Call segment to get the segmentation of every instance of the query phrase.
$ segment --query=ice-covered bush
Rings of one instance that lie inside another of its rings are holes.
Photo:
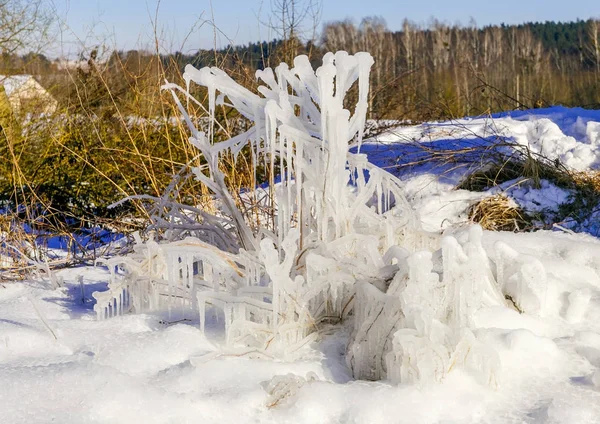
[[[483,305],[503,305],[504,299],[481,241],[481,228],[476,226],[455,237],[444,237],[421,230],[418,216],[405,199],[401,180],[371,164],[360,150],[368,103],[369,73],[373,60],[367,52],[350,55],[343,51],[325,55],[322,66],[314,72],[306,56],[297,56],[291,69],[284,62],[276,68],[256,72],[261,84],[256,94],[243,87],[218,68],[196,69],[188,65],[185,71],[186,88],[166,83],[190,129],[190,142],[203,154],[205,164],[193,170],[197,178],[209,188],[222,209],[218,218],[200,210],[196,236],[168,243],[138,242],[134,256],[107,260],[113,275],[109,292],[95,293],[99,318],[130,312],[144,312],[163,308],[185,314],[199,313],[200,327],[204,329],[208,307],[221,309],[225,320],[226,349],[239,346],[291,359],[302,346],[314,340],[322,326],[352,319],[354,329],[347,351],[348,364],[357,378],[374,379],[387,378],[397,382],[440,381],[454,367],[461,366],[480,371],[490,383],[495,381],[496,357],[473,335],[473,314]],[[244,147],[252,148],[255,168],[260,164],[270,169],[274,226],[251,227],[229,191],[219,165],[219,157],[227,151],[237,156]],[[254,124],[249,130],[226,141],[214,142],[215,108],[219,103],[233,107]],[[198,102],[190,94],[191,83],[208,88],[210,123],[206,132],[197,129],[180,100]],[[352,111],[345,107],[346,93],[356,84],[357,100]],[[171,217],[175,222],[187,222],[180,216]]]

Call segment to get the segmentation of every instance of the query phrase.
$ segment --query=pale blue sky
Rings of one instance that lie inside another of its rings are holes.
[[[491,2],[483,0],[424,0],[420,1],[392,0],[323,0],[321,24],[328,21],[350,18],[358,23],[364,16],[382,16],[390,29],[399,29],[404,17],[419,23],[426,23],[433,17],[450,23],[459,22],[466,24],[473,18],[481,26],[492,23],[519,23],[527,21],[561,20],[566,21],[600,16],[600,0],[507,0]],[[81,43],[88,45],[102,41],[122,49],[150,47],[153,31],[151,23],[156,10],[157,0],[54,0],[59,13],[68,28],[63,34],[63,40],[68,42],[65,53],[73,53],[80,49]],[[227,38],[238,44],[275,37],[265,26],[260,25],[259,15],[266,21],[272,0],[212,0],[212,11],[216,25],[227,36],[219,35],[218,45],[227,44]],[[158,15],[158,22],[164,49],[180,49],[184,38],[190,31],[197,19],[211,19],[211,0],[161,0]],[[207,48],[213,46],[213,34],[210,25],[205,24],[190,35],[184,46],[183,51],[194,51],[199,47]]]

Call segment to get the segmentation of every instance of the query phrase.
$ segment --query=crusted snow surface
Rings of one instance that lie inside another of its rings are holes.
[[[560,206],[569,202],[573,194],[571,191],[557,186],[548,180],[541,180],[538,188],[529,181],[521,179],[519,180],[511,180],[496,187],[495,189],[489,191],[502,193],[514,200],[517,205],[522,209],[531,212],[555,212]]]
[[[110,275],[101,269],[83,268],[60,271],[66,286],[57,290],[42,282],[4,283],[0,295],[0,422],[13,423],[183,423],[187,422],[334,423],[473,423],[478,422],[501,423],[597,423],[600,413],[600,244],[595,238],[547,232],[516,234],[483,232],[482,244],[491,257],[500,242],[517,251],[524,263],[534,259],[545,267],[547,281],[554,285],[543,316],[498,306],[480,307],[474,316],[474,336],[496,351],[501,371],[496,386],[490,386],[481,370],[460,366],[435,384],[392,384],[388,381],[372,382],[354,380],[343,356],[351,331],[331,328],[301,350],[295,360],[288,362],[241,351],[236,353],[220,351],[222,315],[208,313],[206,336],[199,330],[197,318],[179,323],[169,322],[167,315],[129,315],[96,321],[91,293],[104,287]],[[426,284],[427,274],[409,277]],[[83,292],[78,280],[83,275]]]

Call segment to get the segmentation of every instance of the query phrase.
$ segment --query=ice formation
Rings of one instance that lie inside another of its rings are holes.
[[[307,382],[316,381],[319,379],[314,372],[309,372],[306,376],[306,378],[293,374],[281,375],[277,375],[272,378],[270,382],[266,385],[265,389],[269,395],[265,405],[270,409],[283,404],[291,398],[293,398]]]
[[[547,293],[550,286],[547,278],[545,268],[538,259],[521,255],[516,251],[504,243],[499,242],[495,244],[496,257],[497,279],[501,289],[505,295],[510,297],[519,311],[538,316],[545,316],[547,308]]]
[[[190,142],[199,149],[207,162],[193,172],[210,189],[225,211],[225,218],[198,211],[201,221],[194,236],[168,243],[138,242],[134,255],[106,260],[113,276],[107,292],[95,293],[98,318],[159,309],[199,314],[201,329],[205,327],[207,307],[223,310],[227,349],[240,345],[288,358],[316,337],[322,325],[352,319],[354,330],[347,351],[347,362],[357,379],[389,379],[395,382],[440,381],[457,365],[478,371],[489,384],[495,384],[498,365],[496,354],[475,336],[473,316],[482,306],[505,305],[505,289],[525,312],[543,313],[543,266],[517,258],[507,246],[498,246],[494,265],[482,247],[482,229],[475,225],[459,235],[442,237],[422,230],[418,217],[404,197],[402,181],[370,163],[360,151],[368,103],[369,75],[373,60],[367,52],[350,55],[343,51],[323,57],[323,65],[314,72],[306,55],[295,58],[293,69],[284,64],[256,72],[261,84],[258,95],[241,86],[220,69],[185,67],[186,88],[166,83],[191,131]],[[228,189],[218,165],[220,155],[227,151],[236,155],[246,146],[252,148],[255,167],[262,163],[270,171],[274,222],[261,228],[251,227]],[[214,142],[216,104],[231,105],[254,124],[249,130],[223,142]],[[189,90],[192,82],[208,89],[210,123],[206,133],[197,129],[178,96],[196,103]],[[353,113],[345,108],[345,96],[354,85],[357,98]],[[183,214],[170,217],[182,230]],[[350,151],[352,145],[358,146],[358,154]],[[282,183],[274,184],[276,172]]]

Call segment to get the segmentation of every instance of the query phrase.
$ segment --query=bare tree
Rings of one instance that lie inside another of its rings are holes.
[[[0,52],[4,54],[11,53],[26,49],[30,51],[36,50],[42,47],[44,42],[48,41],[48,36],[53,20],[54,22],[52,11],[43,0],[0,0]]]
[[[587,47],[589,53],[594,63],[597,78],[600,78],[600,21],[594,19],[590,19],[587,23],[587,33],[589,41],[589,45]]]
[[[271,11],[270,26],[276,33],[283,43],[283,59],[290,62],[298,53],[302,40],[308,40],[315,41],[318,26],[320,21],[322,5],[321,0],[271,0]]]
[[[352,21],[348,19],[343,21],[326,23],[322,32],[322,44],[325,50],[330,51],[345,50],[352,54],[353,54],[359,51],[358,41],[359,37],[358,30]]]

